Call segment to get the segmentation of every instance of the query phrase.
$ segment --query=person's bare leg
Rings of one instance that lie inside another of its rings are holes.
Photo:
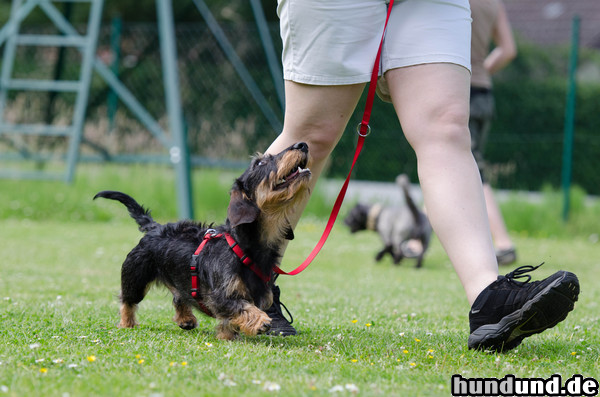
[[[483,188],[491,231],[491,232],[496,249],[500,251],[513,248],[514,246],[506,227],[503,216],[495,198],[493,190],[489,184],[484,183]]]
[[[312,192],[327,162],[328,158],[342,135],[364,88],[364,84],[337,86],[312,86],[286,81],[285,85],[286,99],[286,108],[283,131],[269,147],[265,153],[275,154],[295,143],[302,141],[308,144],[311,158],[309,165],[312,174],[311,185]],[[293,320],[286,319],[282,312],[280,300],[280,288],[273,284],[273,304],[266,312],[272,320],[270,335],[295,335],[297,331],[291,324]],[[289,221],[295,227],[308,202],[308,198],[296,207],[294,215]],[[285,253],[288,244],[284,244],[281,249],[281,256]]]
[[[297,142],[302,141],[308,144],[311,159],[309,165],[312,174],[311,185],[311,190],[313,189],[324,168],[331,153],[340,139],[357,104],[365,84],[334,86],[317,86],[301,84],[290,81],[285,81],[286,107],[283,130],[267,150],[266,153],[274,154]],[[308,201],[308,199],[296,209],[295,219],[290,219],[292,226],[296,225]]]
[[[470,134],[468,128],[469,106],[469,72],[460,66],[449,64],[427,64],[390,70],[386,74],[394,104],[405,135],[417,154],[419,180],[424,194],[425,205],[433,227],[452,263],[466,292],[469,303],[472,304],[481,291],[498,277],[498,269],[490,231],[480,175],[470,147]]]

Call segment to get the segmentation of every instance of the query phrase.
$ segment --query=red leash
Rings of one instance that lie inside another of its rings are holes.
[[[357,127],[358,136],[359,135],[353,161],[350,170],[337,198],[322,236],[315,247],[304,262],[294,270],[286,272],[277,266],[274,267],[274,271],[279,274],[290,275],[295,275],[305,270],[317,255],[325,243],[330,233],[335,222],[345,196],[352,172],[364,144],[364,141],[371,131],[369,122],[373,105],[379,70],[383,40],[393,4],[394,0],[390,0],[388,7],[386,19],[382,36],[373,68],[362,122]]]

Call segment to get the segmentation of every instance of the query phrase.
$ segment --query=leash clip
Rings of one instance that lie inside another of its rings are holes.
[[[371,128],[369,124],[366,124],[366,127],[367,129],[365,133],[362,133],[361,130],[363,125],[365,125],[362,122],[358,124],[356,128],[357,134],[362,137],[367,137],[371,132]]]
[[[212,238],[216,236],[217,232],[215,229],[209,229],[205,232],[204,237],[204,239],[208,239]]]

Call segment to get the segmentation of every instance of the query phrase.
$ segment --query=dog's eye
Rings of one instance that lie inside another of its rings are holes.
[[[261,160],[259,161],[255,164],[256,167],[260,167],[265,165],[266,163],[265,161]]]

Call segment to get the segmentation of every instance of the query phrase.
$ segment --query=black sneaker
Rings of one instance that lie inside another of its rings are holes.
[[[293,317],[285,305],[280,302],[280,288],[274,284],[272,288],[273,296],[273,303],[271,307],[264,312],[271,318],[271,329],[265,334],[275,336],[288,336],[297,335],[297,330],[291,325],[293,322]],[[290,318],[289,322],[284,316],[281,309],[283,307]]]
[[[505,276],[501,276],[480,293],[473,305],[469,314],[470,330],[468,345],[469,349],[478,349],[498,351],[506,351],[517,347],[524,338],[541,332],[554,326],[566,318],[567,314],[573,309],[580,290],[577,277],[572,273],[564,271],[557,272],[543,280],[531,282],[531,275],[524,275],[540,267],[529,266],[521,266]],[[527,278],[524,282],[514,281],[519,278]]]
[[[496,252],[496,256],[498,264],[499,265],[508,265],[513,263],[516,262],[517,257],[515,248],[510,248],[508,249],[500,250]]]

